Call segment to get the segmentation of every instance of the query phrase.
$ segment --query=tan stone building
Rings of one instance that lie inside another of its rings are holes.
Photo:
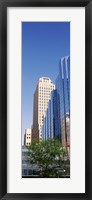
[[[61,128],[62,126],[61,131],[62,129],[61,136],[61,140],[63,147],[65,147],[66,148],[68,152],[68,156],[70,157],[70,120],[69,113],[66,113],[66,117],[63,117],[61,123]]]
[[[36,141],[42,140],[42,131],[41,127],[42,129],[43,120],[45,116],[46,111],[48,104],[49,101],[51,97],[51,92],[54,88],[55,90],[55,85],[53,83],[50,78],[46,77],[43,77],[39,79],[38,82],[34,95],[34,99],[33,112],[33,132],[32,139],[34,140],[38,140]]]
[[[31,145],[32,137],[32,129],[30,128],[26,128],[28,129],[25,129],[24,141],[24,145],[27,146]]]

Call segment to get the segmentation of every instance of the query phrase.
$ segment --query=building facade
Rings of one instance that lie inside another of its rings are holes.
[[[42,136],[43,140],[46,140],[50,138],[61,139],[61,134],[60,136],[61,131],[60,118],[60,106],[59,108],[60,103],[59,94],[58,96],[57,90],[53,90],[51,93],[51,99],[49,101],[48,106],[47,108],[45,117],[43,122],[42,131]]]
[[[27,146],[31,145],[32,139],[32,129],[31,128],[27,128],[25,131],[24,138],[24,145]]]
[[[62,135],[62,145],[67,148],[69,158],[70,156],[70,118],[69,113],[66,113],[66,116],[62,118],[61,124],[62,128],[61,130],[62,132],[61,131]],[[66,121],[66,128],[65,125],[65,119]],[[67,141],[66,138],[66,134],[67,136]]]
[[[55,85],[53,83],[50,79],[51,78],[45,77],[41,77],[43,78],[40,78],[37,85],[36,90],[34,94],[34,98],[33,113],[33,131],[32,140],[38,140],[36,141],[42,140],[42,129],[43,121],[45,117],[46,112],[49,101],[51,98],[51,91],[55,89]]]
[[[56,88],[60,98],[60,111],[61,127],[61,141],[63,145],[63,146],[67,147],[68,146],[69,148],[70,142],[70,138],[69,140],[70,136],[70,56],[66,56],[66,57],[60,59],[59,66],[59,74],[56,80]],[[67,130],[68,127],[68,132]]]
[[[49,138],[53,138],[58,139],[61,141],[62,145],[68,149],[70,148],[70,56],[66,56],[66,57],[60,59],[59,66],[59,73],[57,78],[56,81],[55,87],[56,89],[52,91],[51,96],[51,98],[48,104],[45,117],[43,122],[42,131],[42,136],[43,140],[45,140]]]

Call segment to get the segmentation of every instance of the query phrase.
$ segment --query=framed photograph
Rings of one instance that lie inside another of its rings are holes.
[[[92,47],[92,0],[85,1],[79,0],[52,1],[28,0],[5,0],[0,2],[0,63],[0,125],[0,172],[1,176],[0,183],[0,195],[1,199],[35,199],[39,198],[48,199],[70,199],[92,199],[92,194],[91,190],[92,184],[92,161],[91,157],[92,149],[92,127],[91,123],[92,111],[92,105],[91,107],[92,97],[91,93],[92,87],[92,71],[91,67],[92,61],[91,57]]]

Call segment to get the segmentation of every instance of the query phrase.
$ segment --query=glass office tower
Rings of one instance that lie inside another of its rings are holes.
[[[56,80],[56,85],[57,93],[59,94],[60,100],[60,112],[61,128],[61,139],[63,146],[69,146],[68,137],[69,139],[70,129],[70,56],[66,56],[66,57],[60,59],[59,64],[59,74]],[[67,115],[68,117],[68,124],[67,121]],[[65,138],[64,140],[62,139]],[[67,127],[68,125],[69,127]]]
[[[45,140],[51,138],[57,139],[61,140],[61,131],[60,116],[60,104],[59,93],[58,95],[57,90],[53,90],[51,93],[51,99],[49,100],[48,107],[46,111],[46,115],[43,122],[42,131],[42,136],[43,140]]]
[[[70,148],[70,56],[66,56],[66,57],[60,59],[59,64],[59,72],[58,76],[56,80],[55,88],[56,89],[51,92],[51,98],[49,101],[46,112],[46,115],[43,122],[42,131],[42,139],[45,140],[49,138],[53,138],[58,139],[61,141],[62,145],[68,149]]]

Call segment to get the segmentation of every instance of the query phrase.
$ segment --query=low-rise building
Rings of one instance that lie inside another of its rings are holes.
[[[24,145],[27,146],[31,145],[32,137],[32,129],[30,128],[26,128],[28,129],[25,129],[24,141]]]

